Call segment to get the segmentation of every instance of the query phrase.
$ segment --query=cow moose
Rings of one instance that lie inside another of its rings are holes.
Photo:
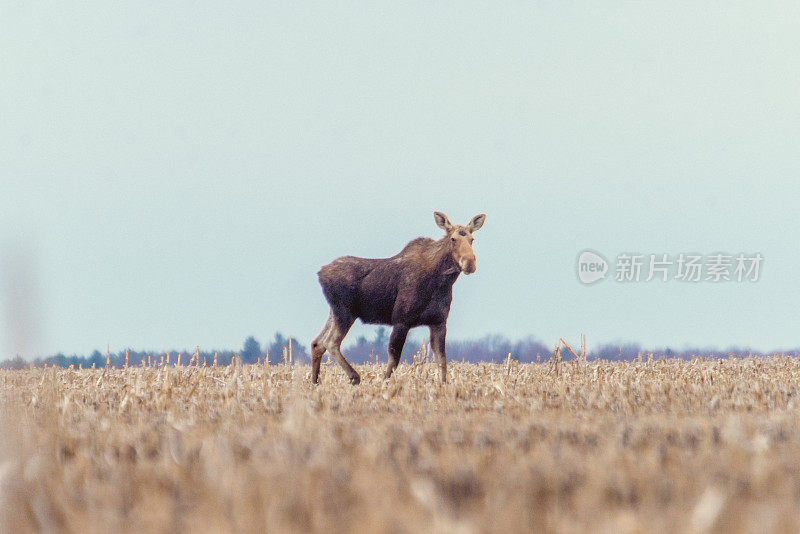
[[[356,319],[361,319],[363,323],[389,325],[393,327],[388,346],[388,366],[384,375],[387,380],[398,365],[409,329],[424,325],[430,328],[431,345],[438,362],[442,381],[446,383],[446,326],[452,299],[452,286],[461,273],[472,274],[477,269],[476,256],[473,247],[473,233],[482,227],[486,218],[485,214],[476,215],[465,225],[453,224],[443,212],[435,211],[434,218],[436,223],[446,234],[439,240],[422,237],[412,240],[395,256],[377,259],[343,256],[322,267],[317,274],[325,297],[330,307],[330,315],[321,332],[311,343],[312,383],[318,383],[321,361],[326,350],[330,352],[347,374],[352,385],[360,384],[360,375],[348,362],[341,350],[341,344]]]

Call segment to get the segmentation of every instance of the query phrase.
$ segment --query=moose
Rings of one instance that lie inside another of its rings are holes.
[[[452,287],[460,273],[471,274],[477,270],[477,261],[473,246],[473,233],[484,225],[486,214],[477,214],[465,225],[453,224],[444,213],[437,211],[433,215],[436,223],[446,234],[439,240],[422,237],[412,240],[395,256],[377,259],[343,256],[322,267],[317,274],[326,300],[330,306],[330,314],[321,332],[311,343],[312,383],[318,383],[321,363],[324,354],[327,350],[342,367],[353,385],[360,384],[360,375],[348,362],[341,350],[341,345],[356,318],[365,323],[389,325],[393,326],[388,345],[388,365],[384,377],[388,379],[398,365],[408,332],[411,328],[424,325],[430,328],[431,345],[439,365],[442,382],[446,382],[446,326],[452,299]]]

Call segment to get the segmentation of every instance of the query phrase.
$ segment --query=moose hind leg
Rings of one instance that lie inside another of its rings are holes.
[[[398,365],[409,329],[406,325],[394,325],[392,333],[390,337],[388,348],[388,364],[384,379],[388,379],[392,374]]]
[[[311,374],[312,383],[317,384],[319,383],[319,377],[321,362],[326,350],[326,339],[330,334],[331,327],[333,326],[333,318],[331,313],[319,335],[312,341],[311,348],[312,376]]]
[[[341,350],[341,344],[353,323],[354,319],[350,317],[343,318],[341,317],[335,317],[330,332],[326,340],[326,348],[334,357],[348,376],[351,384],[356,385],[360,383],[360,377],[357,371],[349,364]]]

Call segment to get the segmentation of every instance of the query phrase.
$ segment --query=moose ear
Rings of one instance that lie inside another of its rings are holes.
[[[486,218],[486,214],[478,214],[471,219],[467,226],[470,232],[474,232],[481,228],[484,223]]]
[[[453,226],[447,215],[442,212],[436,211],[434,213],[434,218],[437,226],[444,230],[445,232],[449,232]]]

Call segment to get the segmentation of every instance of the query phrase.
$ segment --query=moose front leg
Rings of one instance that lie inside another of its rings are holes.
[[[445,383],[447,379],[447,360],[445,344],[446,338],[446,323],[435,325],[430,325],[430,333],[431,345],[438,362],[440,370],[442,383]]]
[[[390,338],[388,348],[388,366],[384,378],[388,379],[398,365],[409,329],[406,325],[394,325]]]

